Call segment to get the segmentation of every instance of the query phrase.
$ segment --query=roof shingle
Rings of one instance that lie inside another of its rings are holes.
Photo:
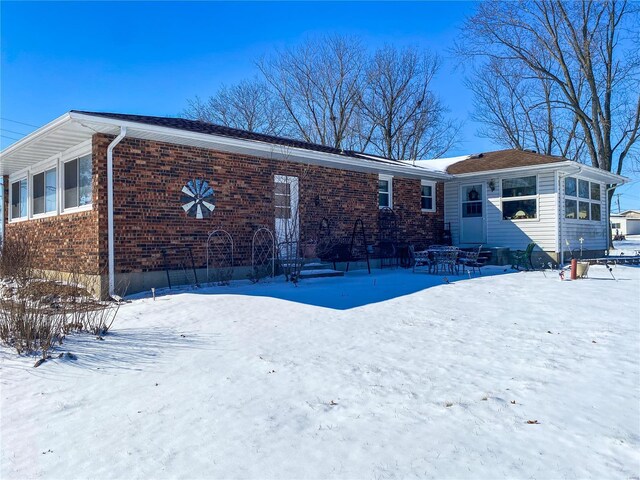
[[[552,163],[567,162],[566,158],[541,154],[531,151],[512,149],[489,152],[475,155],[468,159],[450,165],[445,171],[450,174],[460,174],[471,173],[529,166],[543,165]]]

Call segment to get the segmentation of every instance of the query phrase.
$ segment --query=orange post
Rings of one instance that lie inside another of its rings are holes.
[[[576,259],[572,259],[571,261],[571,265],[570,276],[571,280],[576,280],[577,278],[577,261]]]

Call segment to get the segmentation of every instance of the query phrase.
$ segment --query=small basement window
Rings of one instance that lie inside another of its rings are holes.
[[[15,219],[26,218],[28,214],[27,203],[27,194],[28,190],[27,183],[27,178],[11,183],[11,219]]]
[[[84,206],[92,204],[92,160],[91,155],[87,155],[68,162],[64,163],[64,209]]]
[[[379,187],[378,191],[379,205],[380,208],[386,208],[384,207],[392,208],[392,177],[385,175],[380,175],[378,185]]]
[[[503,219],[510,220],[537,219],[537,176],[533,176],[511,178],[502,180],[502,209]]]
[[[55,212],[57,207],[56,196],[57,191],[56,170],[57,169],[53,168],[52,169],[33,175],[32,180],[33,199],[32,200],[33,215]]]
[[[435,186],[435,182],[423,180],[421,182],[421,210],[423,211],[432,212],[436,210],[435,193],[436,189]]]

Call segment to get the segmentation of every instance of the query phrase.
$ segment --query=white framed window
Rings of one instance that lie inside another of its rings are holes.
[[[32,188],[31,197],[32,203],[31,207],[33,216],[57,213],[57,169],[54,167],[32,175],[31,179]]]
[[[28,180],[26,177],[10,182],[10,219],[13,220],[24,219],[28,218]]]
[[[389,208],[393,208],[393,190],[392,181],[393,177],[388,175],[384,175],[380,174],[378,182],[378,193],[379,207],[382,208],[388,207]]]
[[[91,206],[92,200],[92,160],[91,153],[63,163],[62,173],[63,185],[63,208],[65,211],[71,209]]]
[[[564,196],[565,218],[572,220],[591,221],[600,222],[602,218],[601,205],[601,184],[597,182],[593,182],[575,177],[565,177],[564,182]]]
[[[421,180],[421,210],[424,212],[436,212],[436,185],[434,181]]]
[[[537,212],[538,208],[537,175],[509,178],[502,179],[502,188],[501,199],[503,220],[532,220],[538,218]]]

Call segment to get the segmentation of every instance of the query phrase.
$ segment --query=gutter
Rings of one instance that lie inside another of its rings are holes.
[[[108,264],[109,286],[109,297],[114,299],[115,293],[115,250],[114,246],[115,242],[114,235],[114,209],[113,176],[113,150],[126,135],[128,129],[124,126],[120,126],[120,133],[109,145],[107,149],[107,199],[108,221]]]
[[[404,174],[416,178],[446,180],[454,178],[450,174],[428,170],[419,166],[414,167],[400,162],[390,161],[376,161],[362,158],[308,150],[302,148],[279,145],[254,140],[240,139],[212,134],[187,131],[168,127],[155,126],[137,122],[118,120],[70,112],[71,119],[85,123],[90,123],[130,128],[132,130],[176,137],[216,145],[219,149],[221,145],[233,148],[255,150],[250,155],[272,158],[278,157],[284,160],[295,161],[293,157],[300,158],[307,162],[312,161],[321,162],[334,168],[355,167],[360,169],[367,168],[373,173]]]

